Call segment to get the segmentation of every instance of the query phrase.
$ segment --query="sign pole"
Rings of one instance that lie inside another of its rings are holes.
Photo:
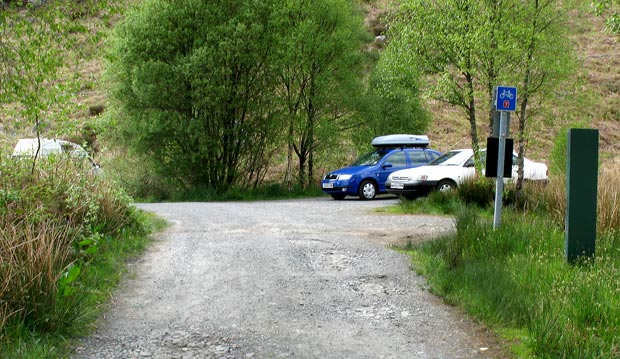
[[[501,111],[500,119],[499,138],[498,161],[497,168],[496,187],[494,209],[493,229],[498,229],[501,225],[502,202],[504,183],[503,179],[504,165],[506,141],[506,136],[507,112]]]
[[[509,112],[515,112],[517,103],[517,87],[497,86],[495,90],[495,110],[501,112],[500,118],[497,169],[494,215],[493,228],[496,229],[500,227],[501,223],[502,202],[504,183],[503,179],[504,175],[504,169],[506,150],[507,125]]]

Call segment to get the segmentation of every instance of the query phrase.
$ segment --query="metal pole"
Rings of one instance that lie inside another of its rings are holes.
[[[498,155],[498,161],[496,183],[495,203],[494,210],[493,228],[496,229],[501,226],[502,200],[504,183],[503,179],[506,139],[506,122],[507,124],[506,115],[508,113],[502,110],[500,118],[499,144]]]

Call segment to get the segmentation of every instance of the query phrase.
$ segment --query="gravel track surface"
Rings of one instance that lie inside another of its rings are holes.
[[[409,257],[387,247],[392,244],[429,239],[455,229],[452,220],[444,217],[377,214],[375,208],[398,203],[394,199],[337,201],[322,199],[231,203],[181,203],[139,204],[140,208],[155,213],[171,222],[171,226],[158,236],[147,252],[132,265],[131,274],[123,283],[111,301],[110,308],[93,335],[84,339],[75,350],[72,359],[111,358],[174,358],[257,359],[278,358],[323,359],[334,358],[495,359],[503,357],[496,340],[482,328],[425,290],[425,280],[411,271]]]

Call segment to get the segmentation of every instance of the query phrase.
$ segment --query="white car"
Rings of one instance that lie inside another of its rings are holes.
[[[67,155],[73,158],[84,158],[88,157],[88,153],[80,146],[74,143],[68,141],[53,139],[47,139],[43,138],[39,139],[35,138],[30,138],[26,139],[20,139],[15,146],[12,157],[16,158],[25,157],[34,157],[35,153],[40,152],[37,154],[41,157],[47,157],[54,154],[60,155],[63,154]]]
[[[25,158],[32,158],[37,154],[40,158],[44,158],[52,156],[67,156],[68,158],[80,160],[86,160],[92,165],[93,173],[100,174],[102,170],[100,166],[91,158],[86,150],[81,146],[72,142],[56,139],[49,139],[43,138],[39,139],[35,138],[19,139],[11,156],[11,157],[16,159]]]
[[[424,166],[408,169],[393,172],[388,178],[386,182],[386,186],[387,192],[395,194],[404,195],[424,193],[433,190],[446,191],[454,189],[468,178],[475,176],[475,169],[472,149],[459,149],[448,152]],[[529,180],[548,180],[548,168],[544,163],[534,162],[524,157],[524,179]],[[513,152],[512,180],[516,180],[518,175],[518,156]],[[486,154],[485,150],[481,150],[482,159],[483,163]]]

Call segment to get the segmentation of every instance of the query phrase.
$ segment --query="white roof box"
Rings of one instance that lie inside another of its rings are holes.
[[[371,143],[373,147],[426,147],[431,143],[427,135],[420,135],[398,134],[389,135],[381,136],[374,138]]]

